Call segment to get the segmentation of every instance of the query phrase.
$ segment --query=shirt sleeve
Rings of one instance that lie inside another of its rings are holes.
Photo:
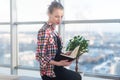
[[[40,65],[46,66],[46,64],[50,62],[51,58],[48,54],[47,51],[48,51],[47,48],[49,38],[49,34],[45,31],[40,31],[38,32],[37,41],[37,46],[36,59],[42,64]]]

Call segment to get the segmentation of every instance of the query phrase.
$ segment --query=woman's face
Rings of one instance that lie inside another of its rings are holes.
[[[55,8],[52,13],[49,13],[49,19],[51,23],[52,21],[52,23],[57,25],[61,23],[63,15],[64,14],[62,9],[57,9]]]

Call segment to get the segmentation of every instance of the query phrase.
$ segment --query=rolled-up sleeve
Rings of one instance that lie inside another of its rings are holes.
[[[49,34],[45,31],[40,31],[38,32],[37,41],[37,46],[36,55],[36,59],[42,64],[40,65],[46,66],[47,63],[50,63],[48,62],[52,59],[51,58],[47,52],[48,52],[48,48],[47,47],[49,38]]]

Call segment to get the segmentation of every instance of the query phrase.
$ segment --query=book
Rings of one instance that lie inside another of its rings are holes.
[[[62,54],[60,54],[61,61],[62,60],[66,60],[71,61],[75,59],[76,59],[79,49],[80,46],[77,46],[71,53],[70,55]]]

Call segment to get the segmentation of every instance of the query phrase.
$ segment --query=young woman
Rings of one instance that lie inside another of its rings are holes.
[[[63,67],[65,66],[69,66],[72,62],[70,62],[67,60],[60,60],[59,56],[62,52],[61,53],[62,46],[61,39],[59,35],[55,30],[55,26],[60,24],[63,16],[63,6],[59,3],[55,1],[53,2],[52,2],[50,6],[48,8],[48,14],[49,18],[47,22],[43,25],[43,27],[39,30],[37,40],[38,38],[37,44],[37,48],[36,59],[39,61],[40,65],[40,72],[42,79],[43,80],[81,80],[81,78],[80,74],[77,73],[73,71],[69,70]],[[65,54],[67,54],[71,53],[69,52],[67,53]]]

